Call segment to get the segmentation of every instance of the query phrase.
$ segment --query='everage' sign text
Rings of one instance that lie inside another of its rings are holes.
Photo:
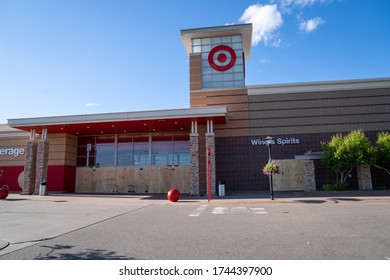
[[[0,156],[11,155],[15,156],[13,157],[18,157],[19,155],[23,155],[25,153],[25,149],[23,148],[0,148]]]

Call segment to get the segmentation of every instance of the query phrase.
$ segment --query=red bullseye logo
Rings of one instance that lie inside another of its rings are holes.
[[[236,54],[234,50],[230,47],[226,45],[220,45],[215,47],[210,51],[210,52],[208,56],[208,61],[211,67],[216,70],[219,71],[226,71],[233,67],[236,61]]]

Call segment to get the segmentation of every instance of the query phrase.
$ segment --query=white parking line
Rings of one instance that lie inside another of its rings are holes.
[[[263,208],[247,207],[214,207],[211,212],[213,214],[219,215],[224,214],[265,214],[269,213]],[[199,217],[203,212],[210,205],[201,205],[193,212],[188,216],[192,217]]]
[[[212,214],[241,214],[245,213],[260,214],[267,214],[268,212],[263,208],[259,208],[241,207],[216,207],[212,210]]]
[[[215,207],[212,211],[213,214],[224,214],[224,213],[228,207]]]
[[[210,205],[202,205],[198,207],[194,212],[189,215],[189,216],[193,217],[197,217],[201,215],[200,214]]]
[[[256,214],[266,214],[269,212],[266,212],[264,208],[250,208],[253,213]]]

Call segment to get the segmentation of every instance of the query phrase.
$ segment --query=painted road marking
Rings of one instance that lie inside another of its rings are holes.
[[[241,214],[245,213],[256,214],[265,214],[269,213],[263,208],[259,208],[243,207],[215,207],[212,211],[213,214],[218,214],[216,215],[225,214]]]
[[[266,212],[264,208],[251,208],[253,214],[266,214],[269,212]]]
[[[240,207],[215,207],[213,208],[211,213],[214,214],[218,215],[225,214],[265,214],[269,213],[263,208],[253,207],[242,207],[238,206]],[[206,209],[209,205],[201,205],[193,212],[188,216],[195,217],[199,217]]]
[[[224,212],[227,207],[215,207],[212,211],[213,214],[224,214]]]
[[[198,207],[194,212],[189,215],[189,216],[193,217],[197,217],[201,215],[200,214],[210,205],[202,205]]]

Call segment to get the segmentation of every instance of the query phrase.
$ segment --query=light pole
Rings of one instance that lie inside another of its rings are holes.
[[[271,136],[267,136],[265,139],[265,142],[268,148],[269,154],[269,160],[268,162],[270,163],[272,159],[271,154],[271,150],[273,143],[274,145],[274,140]],[[274,200],[273,192],[273,188],[272,171],[271,174],[269,176],[269,184],[270,188],[271,200]]]

